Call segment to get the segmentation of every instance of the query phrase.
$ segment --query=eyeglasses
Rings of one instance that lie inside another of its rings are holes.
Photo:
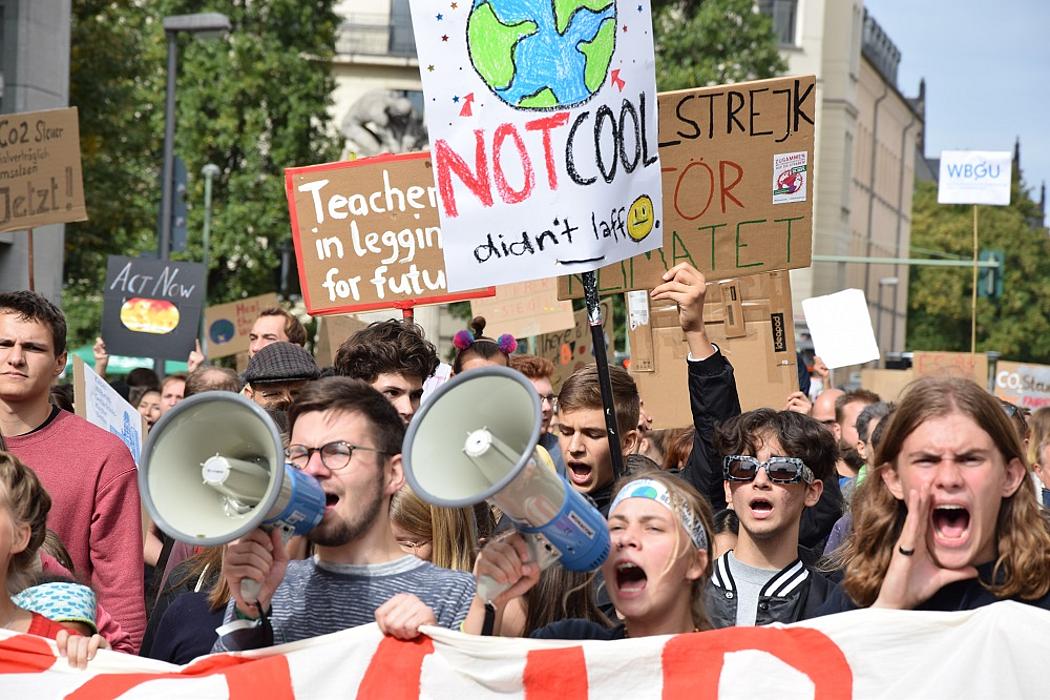
[[[344,441],[334,441],[318,447],[310,447],[294,444],[287,447],[285,451],[286,458],[296,469],[305,470],[314,452],[318,452],[323,465],[333,471],[345,468],[349,463],[354,450],[364,450],[384,454],[389,454],[379,449],[351,444]]]
[[[774,456],[765,462],[760,462],[756,457],[745,455],[730,455],[723,458],[723,472],[725,480],[743,482],[749,482],[755,480],[759,468],[764,468],[770,481],[779,484],[795,483],[802,481],[808,484],[813,481],[814,475],[811,469],[799,458],[779,456]]]
[[[1012,418],[1019,414],[1023,418],[1027,418],[1030,414],[1030,410],[1026,407],[1019,407],[1011,403],[1001,401],[1001,406],[1008,417]]]
[[[547,401],[555,412],[557,409],[557,403],[558,399],[556,394],[551,393],[546,395],[540,395],[541,403]]]

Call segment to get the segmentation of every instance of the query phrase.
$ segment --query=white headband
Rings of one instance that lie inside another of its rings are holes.
[[[628,498],[645,498],[656,501],[661,504],[677,517],[689,535],[692,542],[697,549],[706,550],[708,545],[707,535],[701,522],[685,504],[676,505],[667,487],[659,481],[644,478],[632,481],[620,490],[609,509],[610,518],[618,504]]]

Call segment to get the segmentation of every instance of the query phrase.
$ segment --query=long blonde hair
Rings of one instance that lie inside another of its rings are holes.
[[[11,453],[0,451],[0,508],[6,508],[9,512],[15,527],[28,525],[30,529],[29,541],[24,550],[13,555],[7,567],[7,592],[13,594],[23,589],[29,582],[38,552],[46,537],[46,519],[52,503],[49,495],[34,472]]]
[[[1007,464],[1015,459],[1025,462],[1021,441],[998,400],[971,381],[957,378],[931,377],[918,379],[910,385],[888,425],[876,453],[877,470],[894,469],[905,439],[927,420],[956,413],[969,417],[990,436]],[[997,551],[992,583],[981,583],[998,598],[1039,599],[1050,590],[1050,517],[1037,503],[1033,489],[1022,483],[1012,495],[1003,499],[996,525]],[[854,529],[842,552],[841,560],[845,568],[843,588],[858,605],[870,606],[878,596],[907,513],[905,504],[893,496],[880,474],[871,474],[866,481],[867,488],[858,489],[853,502]]]
[[[406,484],[392,498],[389,517],[401,528],[421,540],[428,541],[432,544],[432,563],[440,567],[468,572],[472,571],[478,545],[477,528],[473,508],[447,508],[430,505],[421,500]]]

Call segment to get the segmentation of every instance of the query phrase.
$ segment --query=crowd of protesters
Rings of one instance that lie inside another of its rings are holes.
[[[122,440],[72,413],[69,388],[57,385],[66,363],[66,322],[60,309],[32,291],[0,295],[0,628],[52,638],[73,666],[85,666],[101,647],[183,664],[208,652],[245,650],[300,640],[374,622],[389,636],[414,639],[423,625],[439,625],[473,634],[607,640],[803,620],[861,607],[962,611],[1005,599],[1050,608],[1050,407],[1028,415],[967,380],[945,377],[918,378],[894,404],[865,389],[834,389],[826,373],[778,406],[742,412],[732,364],[704,331],[705,279],[694,267],[680,263],[651,294],[654,303],[675,303],[689,353],[680,373],[688,385],[693,425],[655,432],[634,381],[622,367],[609,368],[619,448],[626,457],[625,474],[615,473],[597,367],[581,367],[554,390],[552,362],[519,352],[513,336],[487,336],[480,317],[454,338],[453,375],[496,363],[521,372],[536,390],[541,408],[540,448],[548,451],[559,476],[591,501],[607,521],[612,551],[597,572],[582,573],[540,566],[508,518],[490,505],[450,509],[425,502],[406,485],[401,455],[405,434],[441,361],[433,343],[411,321],[376,321],[343,341],[331,367],[319,367],[307,348],[307,331],[295,316],[279,307],[262,312],[252,328],[248,364],[242,373],[210,364],[198,350],[191,354],[188,374],[158,377],[142,369],[112,382],[151,427],[185,397],[206,392],[238,392],[266,410],[284,440],[286,462],[317,480],[326,498],[323,520],[303,540],[260,529],[222,546],[204,547],[174,541],[142,516],[135,461]],[[476,582],[482,576],[498,582],[504,592],[482,601]],[[105,374],[109,356],[101,339],[95,345],[96,372]],[[258,594],[244,595],[246,578],[258,583]]]

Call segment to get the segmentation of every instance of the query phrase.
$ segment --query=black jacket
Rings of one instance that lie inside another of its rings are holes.
[[[804,564],[801,559],[796,559],[768,581],[760,593],[755,625],[765,625],[773,622],[790,623],[815,617],[818,610],[837,587],[814,569]],[[707,610],[713,627],[717,629],[736,625],[738,596],[727,553],[715,560],[712,577],[708,583],[705,595]]]

